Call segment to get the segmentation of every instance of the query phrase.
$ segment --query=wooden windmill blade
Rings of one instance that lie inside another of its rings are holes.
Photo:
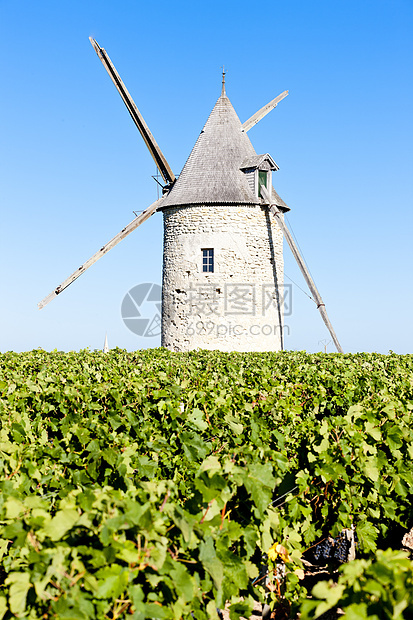
[[[140,132],[149,150],[166,185],[166,190],[169,190],[174,183],[176,179],[167,161],[127,89],[116,70],[105,50],[99,46],[95,39],[89,38],[91,43],[120,94],[132,118]],[[131,222],[89,259],[84,263],[80,267],[38,304],[39,310],[44,307],[71,284],[100,258],[119,243],[123,239],[132,232],[155,212],[163,199],[163,197],[150,206]]]
[[[104,48],[101,48],[95,39],[88,37],[102,63],[116,87],[124,102],[127,108],[129,113],[138,129],[147,146],[164,181],[168,185],[172,185],[176,179],[166,159],[143,118],[126,87],[115,68]]]
[[[51,301],[71,284],[79,277],[90,267],[105,254],[115,246],[144,222],[155,212],[162,202],[163,198],[160,198],[138,216],[124,228],[114,237],[89,259],[84,263],[72,274],[38,304],[38,308],[41,309]]]
[[[289,93],[289,91],[285,91],[279,95],[259,110],[253,115],[243,123],[242,127],[245,132],[247,132],[272,110],[277,106],[279,102],[283,100]]]
[[[325,305],[313,280],[298,249],[288,228],[285,223],[281,212],[274,203],[273,205],[269,192],[265,186],[261,186],[260,191],[265,201],[268,202],[270,211],[275,217],[292,252],[305,279],[319,311],[336,347],[338,352],[343,353],[343,350],[339,342],[326,311]]]

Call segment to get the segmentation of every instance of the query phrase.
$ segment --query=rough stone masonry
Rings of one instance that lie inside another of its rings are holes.
[[[195,348],[216,349],[223,351],[274,351],[282,349],[283,301],[283,271],[282,232],[265,207],[244,204],[231,206],[200,205],[172,207],[164,210],[164,247],[162,317],[162,346],[178,351],[190,350]],[[214,249],[214,273],[202,272],[202,248]]]

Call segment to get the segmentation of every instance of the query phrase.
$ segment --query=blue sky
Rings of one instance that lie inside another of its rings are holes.
[[[159,338],[139,338],[124,326],[119,310],[126,292],[141,282],[162,283],[162,215],[156,215],[115,248],[41,312],[36,304],[131,220],[156,199],[155,166],[116,91],[89,42],[90,35],[107,50],[175,173],[179,173],[220,93],[221,67],[226,64],[228,95],[242,122],[281,91],[290,90],[289,96],[248,134],[258,153],[270,152],[281,169],[273,176],[276,189],[291,208],[289,219],[345,351],[412,352],[411,308],[413,303],[411,268],[413,261],[412,238],[413,96],[413,3],[409,0],[378,1],[275,1],[255,6],[251,1],[150,3],[131,1],[42,1],[0,0],[0,57],[2,81],[0,104],[0,147],[1,265],[0,350],[102,348],[106,331],[110,346],[131,349],[159,346]],[[285,341],[288,349],[318,351],[329,337],[313,302],[297,287],[293,288],[293,314],[285,319],[290,332]],[[305,284],[286,246],[285,274],[305,290]]]

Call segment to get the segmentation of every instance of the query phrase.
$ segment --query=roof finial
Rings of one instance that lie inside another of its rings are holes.
[[[225,76],[226,74],[224,64],[222,67],[222,89],[221,96],[226,96],[225,87]]]

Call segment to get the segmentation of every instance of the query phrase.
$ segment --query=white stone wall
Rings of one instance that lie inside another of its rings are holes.
[[[197,348],[216,349],[223,351],[274,351],[282,349],[283,297],[283,274],[282,233],[275,220],[264,207],[247,205],[231,206],[208,206],[173,207],[164,209],[164,244],[162,310],[162,346],[177,351],[185,351]],[[202,249],[214,248],[214,273],[202,272]]]

